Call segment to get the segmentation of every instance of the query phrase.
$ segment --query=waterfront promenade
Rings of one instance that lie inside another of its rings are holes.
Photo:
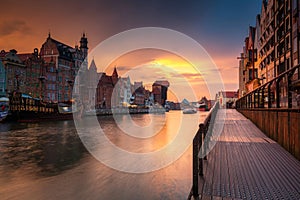
[[[273,140],[269,138],[262,132],[249,120],[237,111],[232,109],[228,110],[219,109],[215,123],[218,123],[221,112],[226,112],[226,117],[224,127],[216,145],[208,155],[207,160],[204,160],[204,173],[203,177],[198,176],[199,186],[199,199],[300,199],[300,162]],[[197,199],[193,197],[190,199]]]

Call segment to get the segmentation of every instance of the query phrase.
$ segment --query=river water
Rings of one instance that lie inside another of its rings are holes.
[[[85,199],[105,200],[124,199],[147,199],[151,200],[162,199],[186,199],[192,186],[192,138],[197,130],[197,124],[206,117],[206,113],[188,115],[184,115],[179,111],[171,111],[165,114],[142,114],[118,117],[118,125],[112,116],[104,116],[98,117],[99,124],[109,141],[120,148],[137,154],[157,151],[174,140],[180,127],[184,126],[183,130],[186,135],[189,145],[178,159],[174,157],[175,161],[160,169],[143,173],[127,172],[110,167],[96,159],[81,141],[73,121],[61,121],[30,124],[20,124],[8,123],[0,124],[0,199]],[[128,122],[129,118],[139,127],[149,127],[135,133],[140,135],[131,135],[128,131],[132,125]],[[106,149],[102,150],[110,160],[120,159]],[[88,138],[97,127],[89,126],[83,134]],[[140,163],[129,163],[122,161],[127,168],[133,169]],[[178,147],[174,145],[174,151],[170,150],[166,156],[172,156]],[[83,123],[89,124],[89,117],[83,119]],[[153,135],[149,134],[149,129],[154,130],[157,134]]]

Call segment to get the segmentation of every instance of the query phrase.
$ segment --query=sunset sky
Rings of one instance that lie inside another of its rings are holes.
[[[43,1],[27,0],[20,1],[14,0],[1,2],[0,23],[0,50],[16,49],[20,53],[32,52],[35,47],[39,48],[46,39],[50,30],[52,38],[72,46],[78,43],[83,32],[87,34],[90,52],[100,43],[111,36],[130,29],[142,27],[159,27],[171,29],[182,33],[197,41],[207,52],[220,71],[227,90],[238,90],[238,62],[236,58],[242,50],[244,39],[247,35],[249,25],[255,25],[256,14],[260,14],[261,0],[242,1],[230,0],[222,0],[206,1],[202,0],[192,1],[168,0],[113,0],[109,1],[99,0],[75,0],[71,1],[47,0]],[[102,66],[99,56],[94,56],[99,71],[105,70],[110,73],[113,65],[117,65],[121,75],[130,75],[132,81],[138,81],[140,77],[146,83],[159,78],[170,78],[167,71],[151,78],[145,75],[151,74],[151,70],[165,67],[170,68],[180,74],[195,88],[197,98],[209,95],[206,90],[201,77],[195,77],[190,64],[180,57],[169,52],[158,50],[147,50],[138,52],[137,51],[120,56],[118,60],[112,61],[111,66]],[[132,69],[138,66],[143,67],[144,71],[138,72],[139,76],[133,77]]]

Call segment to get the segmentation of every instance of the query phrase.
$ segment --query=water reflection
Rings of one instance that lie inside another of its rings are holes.
[[[143,174],[130,174],[117,171],[107,167],[96,160],[85,149],[78,136],[73,121],[61,121],[36,124],[1,124],[0,141],[0,191],[1,199],[185,199],[189,192],[191,185],[191,147],[183,155],[183,156],[170,166],[154,172]],[[171,141],[176,135],[175,131],[181,125],[178,122],[182,116],[181,112],[170,112],[164,116],[158,115],[151,119],[162,126],[159,133],[150,138],[144,139],[139,139],[123,133],[120,128],[116,125],[112,116],[104,116],[99,118],[100,124],[109,140],[121,148],[134,152],[149,152],[161,148]],[[142,126],[149,125],[149,115],[133,115],[131,116],[137,125]],[[198,117],[193,115],[183,116],[189,120],[196,120]],[[166,119],[166,124],[162,124],[162,117]],[[127,119],[123,117],[124,126]],[[90,130],[86,130],[86,134],[90,134]],[[187,132],[186,134],[194,134],[194,132]]]
[[[0,137],[0,151],[1,155],[0,166],[7,172],[21,168],[24,169],[32,169],[27,173],[36,173],[40,175],[50,175],[58,173],[79,160],[82,156],[82,154],[85,150],[79,138],[76,133],[74,123],[71,121],[65,121],[63,122],[53,122],[37,124],[13,124],[2,124],[6,126],[6,132],[1,132]]]

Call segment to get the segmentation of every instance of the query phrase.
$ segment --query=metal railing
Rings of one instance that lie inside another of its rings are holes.
[[[236,106],[237,110],[250,120],[269,137],[275,141],[300,160],[300,148],[298,136],[299,136],[300,112],[300,65],[297,65],[257,88],[236,101]]]
[[[204,122],[199,124],[199,128],[193,140],[193,163],[192,167],[193,175],[193,183],[191,191],[189,196],[188,199],[191,199],[192,195],[196,200],[198,198],[199,194],[199,176],[203,177],[204,173],[203,172],[203,160],[207,160],[206,152],[201,152],[202,151],[206,151],[207,149],[207,143],[202,144],[204,140],[208,131],[208,130],[213,129],[213,125],[216,117],[217,112],[220,106],[218,101],[210,111]],[[205,155],[203,159],[202,156],[199,156],[200,154],[201,153],[201,155]],[[204,144],[204,148],[200,148],[203,146]]]
[[[300,109],[300,65],[298,65],[284,72],[266,83],[265,83],[251,92],[250,92],[236,101],[236,109],[260,108],[286,108],[290,109],[293,108]]]

